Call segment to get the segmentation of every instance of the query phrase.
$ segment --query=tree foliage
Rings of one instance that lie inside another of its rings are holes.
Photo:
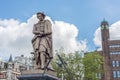
[[[53,67],[56,71],[57,73],[57,75],[60,79],[62,76],[63,73],[65,79],[68,80],[74,80],[72,79],[77,80],[81,80],[81,79],[83,76],[83,70],[82,65],[83,67],[82,62],[82,58],[79,52],[66,54],[62,51],[59,51],[58,53],[61,57],[64,62],[64,64],[61,64],[60,60],[58,59],[57,54],[56,54],[52,63]],[[67,70],[65,68],[66,66]]]
[[[85,80],[98,80],[98,78],[96,76],[97,73],[101,73],[100,74],[104,71],[103,70],[101,65],[103,64],[102,58],[103,60],[102,56],[101,56],[96,52],[92,52],[88,53],[83,57],[82,57],[80,52],[65,54],[63,50],[62,52],[61,50],[57,52],[61,57],[64,62],[62,65],[61,62],[57,56],[57,53],[55,56],[52,62],[52,65],[54,69],[55,69],[57,73],[57,77],[61,78],[63,73],[64,77],[64,79],[69,80],[83,80],[83,77],[85,77]],[[65,69],[66,66],[67,70]],[[65,64],[65,67],[64,66]]]
[[[98,77],[100,78],[101,74],[102,76],[103,70],[103,66],[102,68],[103,62],[103,57],[96,51],[92,52],[90,52],[85,55],[83,59],[84,69],[85,72],[84,73],[85,80],[99,80]]]

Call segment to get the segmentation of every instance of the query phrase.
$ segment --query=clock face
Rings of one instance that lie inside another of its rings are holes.
[[[108,29],[108,28],[107,24],[106,26],[102,25],[101,27],[102,31],[104,29]]]
[[[102,25],[101,27],[102,31],[104,29],[104,25]]]

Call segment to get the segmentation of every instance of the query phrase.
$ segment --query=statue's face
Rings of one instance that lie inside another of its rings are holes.
[[[42,14],[38,14],[37,17],[40,21],[43,21],[44,18]]]

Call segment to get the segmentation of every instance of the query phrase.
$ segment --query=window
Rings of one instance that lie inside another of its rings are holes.
[[[115,44],[117,45],[110,45],[109,48],[120,48],[120,44]]]
[[[117,71],[117,77],[120,78],[120,71]]]
[[[110,52],[110,54],[120,54],[120,52]]]
[[[117,71],[113,71],[113,78],[116,78],[117,77],[116,72]]]
[[[101,74],[99,72],[98,77],[98,79],[101,79]]]
[[[120,78],[120,70],[116,71],[113,71],[113,78]]]
[[[119,61],[116,61],[116,67],[119,67]]]
[[[112,61],[112,67],[115,67],[115,61]]]
[[[120,67],[120,62],[118,61],[113,60],[112,63],[112,67]]]

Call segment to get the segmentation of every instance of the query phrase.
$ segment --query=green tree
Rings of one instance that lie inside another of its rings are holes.
[[[103,62],[103,58],[100,54],[99,56],[99,53],[95,51],[96,52],[90,52],[85,54],[83,58],[81,54],[80,53],[80,52],[65,54],[64,51],[61,50],[57,52],[61,57],[64,62],[63,63],[62,65],[59,59],[58,60],[57,53],[55,56],[52,62],[53,68],[56,70],[57,74],[57,75],[60,79],[63,73],[65,79],[68,80],[82,80],[83,78],[83,74],[85,78],[84,80],[98,80],[97,75],[97,74],[101,74],[102,76],[103,72],[103,66],[102,68]],[[65,67],[63,65],[64,63]],[[65,68],[66,66],[67,70]]]
[[[60,79],[63,73],[65,79],[68,80],[81,80],[83,78],[83,74],[84,70],[83,72],[82,58],[81,54],[79,52],[66,54],[62,51],[61,50],[57,52],[61,57],[64,62],[63,63],[62,65],[59,59],[58,60],[57,54],[56,54],[52,63],[54,69],[56,70],[57,74],[57,75]],[[66,66],[67,70],[65,69]],[[64,66],[65,64],[65,67]]]
[[[103,57],[96,51],[92,52],[86,53],[83,59],[84,70],[84,74],[85,80],[99,80],[97,76],[100,75],[104,74],[103,73],[103,66],[102,68],[103,62]]]

